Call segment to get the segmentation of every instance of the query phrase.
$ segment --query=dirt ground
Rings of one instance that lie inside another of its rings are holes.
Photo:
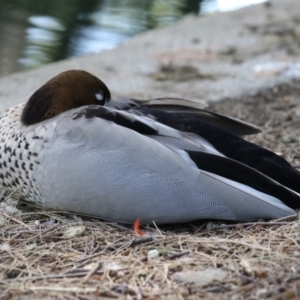
[[[204,221],[181,225],[143,228],[143,235],[139,235],[130,227],[66,213],[50,212],[19,202],[17,202],[12,195],[1,204],[0,225],[0,299],[180,299],[300,299],[300,222],[298,216],[284,219],[243,224]],[[300,168],[300,139],[299,134],[300,112],[300,82],[293,82],[275,88],[258,92],[254,95],[236,99],[229,99],[210,105],[212,110],[241,118],[262,127],[265,131],[249,139],[272,150],[283,156],[297,168]]]

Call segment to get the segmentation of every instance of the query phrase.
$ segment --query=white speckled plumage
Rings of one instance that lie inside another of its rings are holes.
[[[53,209],[71,211],[86,215],[128,223],[132,223],[138,218],[143,223],[174,223],[185,222],[201,219],[222,219],[247,221],[262,218],[277,218],[292,214],[296,211],[285,204],[279,199],[247,185],[198,168],[197,163],[192,159],[187,151],[197,152],[205,152],[224,157],[212,144],[193,132],[188,133],[172,128],[134,110],[123,110],[112,102],[109,106],[91,105],[72,108],[33,124],[26,125],[20,120],[24,110],[24,104],[9,109],[0,119],[1,154],[0,159],[1,172],[0,181],[3,188],[18,191],[20,195],[28,200]],[[297,197],[297,192],[290,192]]]

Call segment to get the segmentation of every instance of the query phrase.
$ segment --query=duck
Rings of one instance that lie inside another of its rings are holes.
[[[138,220],[143,224],[164,224],[185,223],[203,219],[238,221],[242,222],[281,218],[295,214],[300,205],[300,173],[281,157],[270,151],[243,139],[244,135],[255,134],[261,131],[259,127],[231,117],[207,110],[202,103],[194,100],[167,97],[147,100],[141,100],[120,96],[113,98],[106,84],[95,76],[83,70],[70,70],[61,73],[51,79],[34,92],[27,102],[8,109],[0,118],[0,188],[16,193],[23,199],[48,209],[71,212],[101,219],[131,224]]]

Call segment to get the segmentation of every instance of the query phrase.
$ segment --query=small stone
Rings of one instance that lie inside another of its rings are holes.
[[[1,213],[0,215],[0,227],[3,227],[7,225],[8,223],[7,217],[6,219]]]
[[[228,277],[229,273],[221,269],[217,269],[207,268],[209,269],[198,271],[194,271],[176,272],[173,276],[174,279],[178,281],[189,283],[193,283],[199,286],[205,286],[210,284],[215,281],[222,281],[224,280]]]
[[[26,251],[29,251],[35,249],[37,245],[36,243],[32,243],[32,244],[25,245],[27,246],[25,247]]]
[[[3,250],[10,250],[11,248],[9,243],[5,242],[1,244],[0,249]]]
[[[282,139],[282,142],[286,144],[288,143],[292,143],[300,141],[299,140],[298,138],[292,135],[286,135],[288,136],[284,136]]]
[[[63,237],[66,238],[72,238],[80,236],[84,233],[86,229],[85,226],[72,226],[74,227],[70,227],[64,232]]]
[[[22,214],[22,211],[13,206],[11,206],[7,205],[5,208],[6,213],[10,215],[18,215]]]
[[[149,259],[155,259],[159,257],[159,251],[157,249],[153,249],[153,250],[148,251],[148,256],[147,254],[148,258]]]

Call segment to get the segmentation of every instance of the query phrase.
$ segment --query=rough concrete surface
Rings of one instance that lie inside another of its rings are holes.
[[[136,97],[145,98],[164,96],[174,96],[211,101],[229,98],[236,98],[244,94],[254,94],[258,91],[300,77],[300,0],[274,0],[264,4],[256,5],[232,12],[205,16],[189,16],[173,25],[141,34],[114,49],[85,57],[81,57],[50,64],[34,70],[18,73],[0,79],[0,112],[9,107],[25,101],[36,89],[53,76],[62,71],[70,69],[84,69],[94,74],[104,80],[113,93]]]

